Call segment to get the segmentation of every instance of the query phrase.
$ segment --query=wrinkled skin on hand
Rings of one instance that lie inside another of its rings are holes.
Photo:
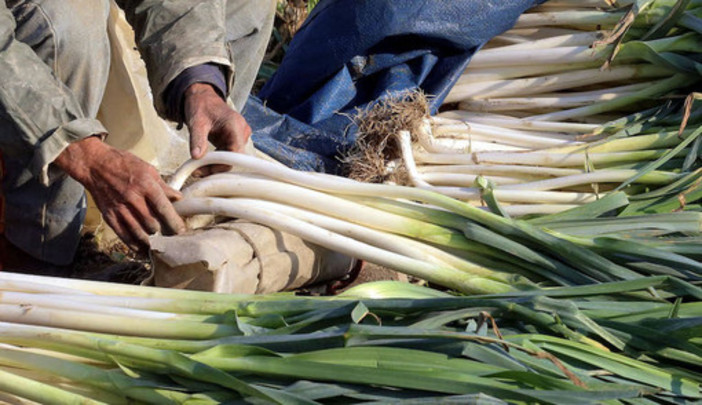
[[[105,144],[97,137],[89,137],[68,146],[53,163],[83,185],[92,196],[107,223],[130,248],[137,251],[145,251],[149,245],[149,235],[160,232],[166,236],[185,232],[185,224],[174,208],[172,202],[182,198],[182,194],[166,185],[155,168],[129,152],[119,150]],[[203,157],[206,152],[209,140],[220,150],[242,152],[251,134],[251,130],[244,118],[230,107],[211,85],[197,83],[190,86],[185,92],[185,119],[191,134],[191,156],[196,159]],[[207,169],[199,174],[228,169],[224,167]]]
[[[197,159],[203,157],[207,150],[208,140],[212,142],[218,150],[243,152],[246,144],[251,135],[251,130],[244,117],[230,107],[211,85],[202,83],[196,83],[187,88],[185,94],[184,107],[185,121],[190,133],[190,146],[192,158]],[[197,171],[201,176],[210,173],[208,172],[227,170],[226,166],[217,168],[208,169]]]
[[[182,198],[180,193],[166,185],[155,168],[132,154],[106,145],[97,137],[90,137],[72,144],[64,150],[54,162],[60,168],[83,185],[92,196],[107,223],[130,248],[139,251],[145,251],[149,245],[148,235],[160,232],[167,235],[185,232],[185,224],[172,205],[172,201]]]

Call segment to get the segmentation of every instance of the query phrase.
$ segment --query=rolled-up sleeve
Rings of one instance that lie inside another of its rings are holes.
[[[3,1],[0,5],[0,116],[14,125],[18,130],[0,133],[0,148],[6,153],[32,154],[29,170],[46,185],[49,181],[48,167],[69,144],[89,136],[107,132],[99,121],[85,117],[79,104],[70,89],[54,76],[51,70],[34,52],[29,46],[15,39],[15,19]]]
[[[117,0],[118,5],[125,11],[127,19],[134,28],[137,45],[146,65],[150,84],[154,93],[154,105],[159,113],[166,118],[168,111],[164,96],[169,84],[186,69],[203,64],[216,64],[221,66],[225,74],[228,94],[233,81],[234,70],[226,43],[226,0],[173,0],[167,1],[151,0]]]

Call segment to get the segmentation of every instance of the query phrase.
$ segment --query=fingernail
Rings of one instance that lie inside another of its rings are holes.
[[[198,147],[196,147],[192,150],[191,154],[192,152],[193,157],[199,156],[200,154],[200,148]]]

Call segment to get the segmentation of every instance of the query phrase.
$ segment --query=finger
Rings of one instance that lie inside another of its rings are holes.
[[[203,157],[207,149],[208,143],[208,137],[212,127],[212,125],[210,121],[206,119],[201,119],[196,116],[188,125],[190,133],[190,145],[191,157],[194,159],[198,159]]]
[[[252,130],[251,128],[245,120],[243,123],[243,127],[241,131],[243,136],[239,139],[239,143],[240,144],[236,145],[236,151],[241,153],[245,152],[245,148],[250,139],[252,135]]]
[[[150,246],[149,235],[132,213],[126,207],[122,207],[118,213],[118,218],[121,224],[131,237],[131,239],[139,246],[135,250],[143,252]]]
[[[111,212],[108,212],[103,215],[103,217],[109,226],[117,235],[131,250],[137,251],[141,250],[139,244],[133,239],[131,235],[127,230],[121,223],[115,214]]]
[[[139,194],[128,192],[125,197],[129,206],[130,211],[136,214],[138,220],[141,225],[141,228],[145,230],[149,235],[157,233],[161,231],[161,226],[152,213],[144,197],[140,196]]]
[[[162,225],[162,230],[164,235],[170,235],[183,233],[186,229],[185,223],[173,206],[171,199],[167,196],[170,194],[179,193],[172,189],[164,183],[165,184],[161,184],[161,192],[155,192],[149,196],[149,204]]]
[[[228,135],[221,137],[226,140],[223,146],[226,150],[237,152],[244,152],[247,143],[252,133],[251,129],[247,122],[242,118],[240,119],[236,119],[230,120],[226,128]]]

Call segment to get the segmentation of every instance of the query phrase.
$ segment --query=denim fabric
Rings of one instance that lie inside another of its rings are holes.
[[[322,0],[295,36],[279,69],[259,93],[260,99],[251,98],[243,112],[254,132],[253,141],[258,148],[288,165],[299,169],[334,172],[338,166],[337,153],[355,142],[355,132],[350,117],[377,99],[398,92],[419,89],[434,97],[430,107],[435,111],[468,64],[473,54],[491,38],[511,28],[521,13],[542,0],[378,0],[370,1],[348,0]]]

